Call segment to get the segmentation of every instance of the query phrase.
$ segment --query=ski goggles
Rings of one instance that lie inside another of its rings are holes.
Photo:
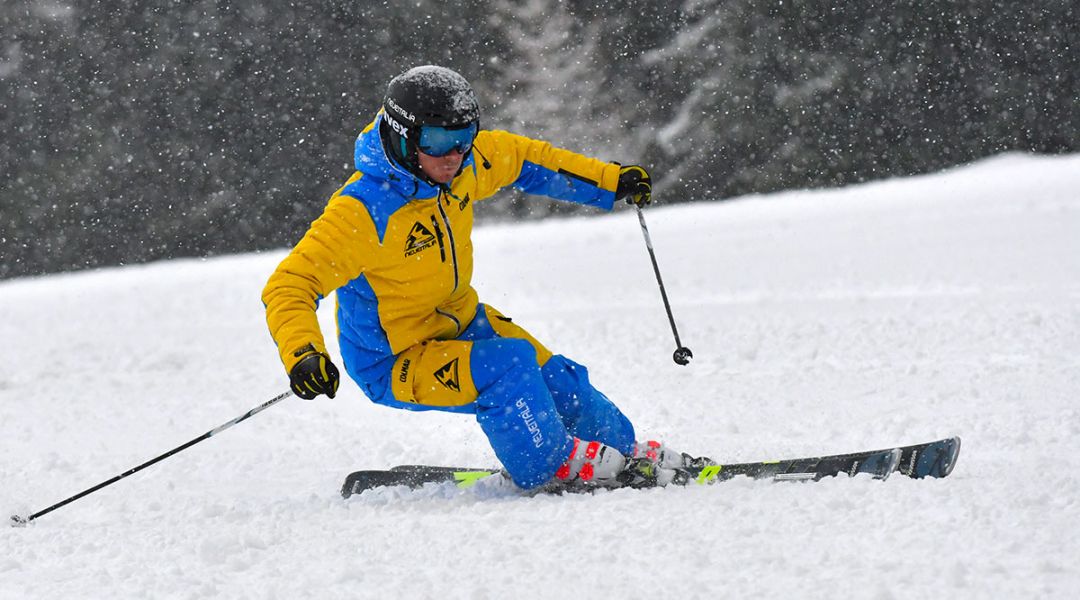
[[[462,153],[469,151],[478,132],[479,123],[475,121],[463,126],[453,127],[425,126],[421,127],[417,146],[421,152],[430,156],[441,157],[446,155],[455,150]]]

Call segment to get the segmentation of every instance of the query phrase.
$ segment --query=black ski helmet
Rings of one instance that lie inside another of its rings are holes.
[[[428,180],[420,169],[417,154],[417,142],[422,127],[426,125],[455,128],[468,126],[479,121],[479,106],[471,86],[463,76],[448,68],[431,65],[414,67],[390,80],[383,104],[384,114],[380,128],[380,133],[385,148],[396,161],[416,176]]]

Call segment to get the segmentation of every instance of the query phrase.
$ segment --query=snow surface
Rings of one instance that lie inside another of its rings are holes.
[[[590,366],[594,380],[634,419],[641,434],[728,462],[858,450],[960,435],[965,442],[953,476],[940,480],[843,478],[806,485],[738,480],[712,487],[527,498],[492,489],[383,490],[343,501],[337,491],[346,472],[408,462],[492,466],[495,459],[476,424],[464,416],[410,413],[374,406],[349,382],[336,400],[286,400],[212,439],[46,516],[25,528],[0,527],[0,598],[716,598],[720,597],[989,598],[1071,597],[1080,586],[1080,409],[1080,156],[1040,157],[1005,155],[948,173],[827,190],[655,208],[646,214],[681,334],[696,356],[687,368],[673,365],[671,335],[634,213],[478,229],[475,281],[483,299],[506,312],[556,349]],[[0,511],[29,515],[227,422],[288,388],[263,322],[260,289],[282,252],[186,261],[0,282]],[[332,301],[319,311],[326,330],[332,331]]]

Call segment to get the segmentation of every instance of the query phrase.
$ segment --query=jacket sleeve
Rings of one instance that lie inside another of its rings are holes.
[[[478,186],[481,198],[494,194],[500,188],[510,185],[524,192],[611,210],[620,170],[619,164],[605,162],[552,146],[548,143],[503,131],[483,131],[478,136],[475,144],[490,164],[492,168],[478,167]]]
[[[335,195],[328,204],[322,215],[313,223],[301,240],[273,272],[262,292],[270,334],[276,342],[282,362],[289,373],[309,344],[318,352],[327,352],[316,314],[316,310],[319,300],[363,273],[365,250],[376,236],[371,219],[362,203],[348,196]]]

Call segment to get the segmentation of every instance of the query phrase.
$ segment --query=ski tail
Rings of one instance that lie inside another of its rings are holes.
[[[341,489],[341,495],[346,498],[358,493],[372,489],[388,487],[403,486],[415,489],[429,483],[453,483],[459,487],[466,488],[476,484],[480,479],[501,474],[500,470],[492,469],[464,468],[417,465],[401,465],[388,470],[367,470],[354,472],[348,475]]]

